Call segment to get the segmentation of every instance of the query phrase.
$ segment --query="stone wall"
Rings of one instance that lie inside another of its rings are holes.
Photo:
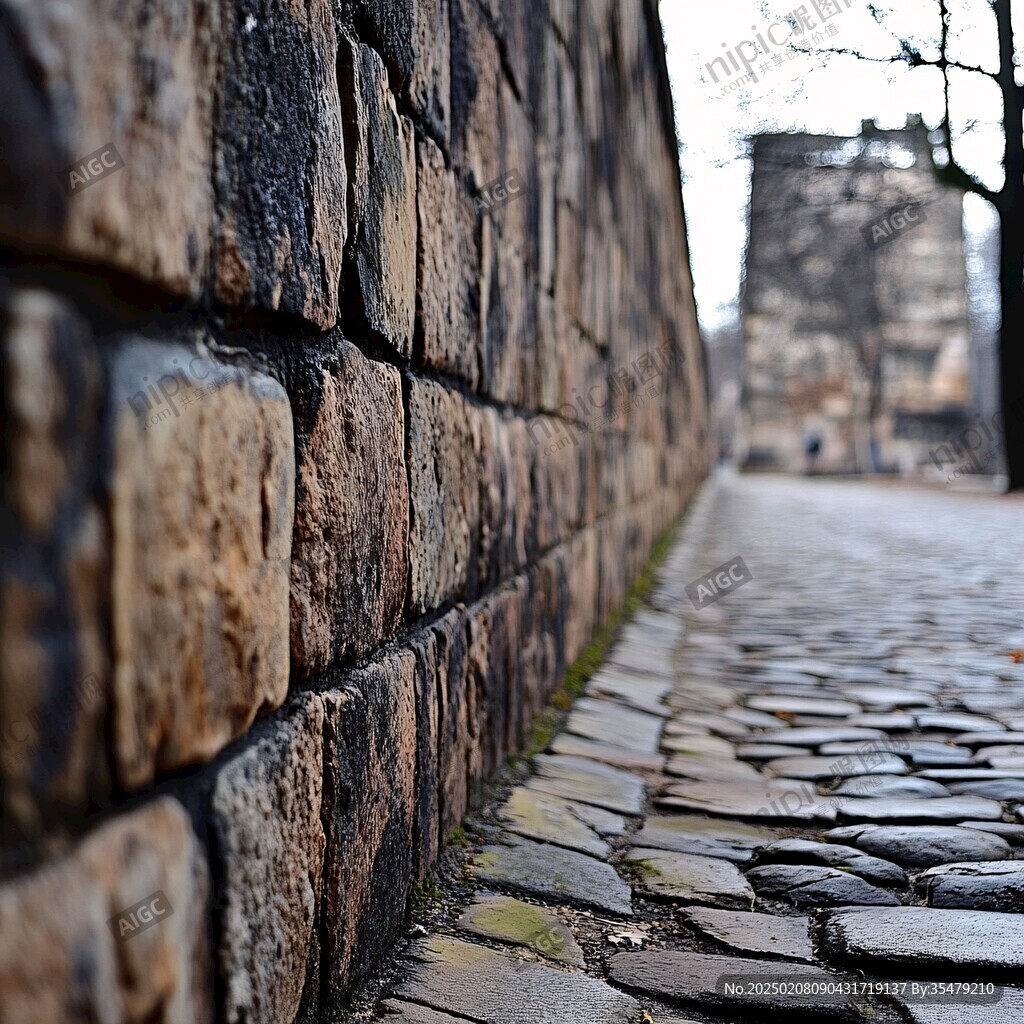
[[[707,443],[703,358],[697,337],[663,45],[654,0],[551,0],[538,4],[463,0],[1,0],[0,325],[5,448],[0,687],[0,1018],[7,1024],[87,1022],[275,1024],[332,1018],[399,932],[410,895],[489,774],[517,747],[563,673],[625,593],[658,535],[678,517],[705,470]]]

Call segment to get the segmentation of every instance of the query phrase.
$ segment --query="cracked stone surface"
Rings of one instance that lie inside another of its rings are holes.
[[[627,625],[543,755],[483,812],[452,911],[433,917],[427,938],[413,937],[377,1008],[379,1024],[653,1021],[657,1024],[731,1024],[735,1020],[810,1021],[875,1020],[883,1024],[1014,1024],[1024,1017],[1024,726],[1024,672],[1024,580],[1002,567],[1024,563],[1018,510],[993,499],[852,483],[724,477],[658,569],[649,602]],[[725,978],[767,981],[990,982],[1000,987],[998,1003],[929,1003],[890,993],[808,999],[723,984]],[[684,590],[690,580],[742,551],[755,580],[700,612],[691,609]],[[913,550],[913,573],[878,575],[878,565],[898,565]],[[984,601],[960,581],[978,578],[987,571]],[[970,511],[973,543],[965,547],[961,519]]]

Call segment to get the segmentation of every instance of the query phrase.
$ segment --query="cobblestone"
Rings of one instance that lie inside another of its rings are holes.
[[[459,922],[434,921],[430,937],[415,941],[380,1009],[379,1021],[620,1021],[680,1024],[681,1014],[718,1022],[731,1013],[770,1014],[773,1021],[864,1019],[923,1024],[1009,1024],[1024,1006],[1024,827],[1021,816],[1024,731],[1024,582],[1004,568],[1024,563],[1018,507],[1010,500],[856,483],[724,477],[711,484],[658,575],[649,606],[635,616],[527,780],[498,800],[486,820],[499,823],[471,855],[470,906]],[[754,579],[701,612],[693,610],[685,585],[739,551]],[[952,979],[998,985],[998,1001],[913,1000],[908,992]],[[572,956],[546,967],[536,933],[545,920]],[[816,985],[826,994],[809,1000],[794,980]],[[503,925],[495,900],[513,913]],[[747,983],[726,990],[725,977]]]

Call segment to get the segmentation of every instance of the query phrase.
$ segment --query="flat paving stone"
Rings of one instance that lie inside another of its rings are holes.
[[[544,957],[581,968],[585,967],[584,956],[572,933],[563,920],[550,910],[506,896],[478,892],[475,902],[467,907],[457,922],[457,928],[488,938],[530,948]]]
[[[852,726],[882,729],[887,733],[900,732],[912,730],[917,726],[914,716],[907,712],[867,712],[848,717],[845,724]]]
[[[852,844],[870,854],[906,867],[923,868],[955,861],[1002,860],[1012,856],[1012,849],[1002,837],[977,830],[953,826],[878,826],[868,824],[836,828],[824,833],[828,840]]]
[[[742,707],[734,707],[721,711],[722,716],[752,728],[778,728],[779,720],[776,716]]]
[[[663,723],[660,718],[610,702],[584,697],[575,702],[565,726],[567,732],[602,743],[609,743],[628,747],[644,753],[654,753],[657,749]]]
[[[936,1003],[896,1000],[903,1008],[912,1024],[1017,1024],[1024,1019],[1024,989],[999,986],[995,998],[986,995],[984,1003],[973,997],[969,1002],[940,1002]]]
[[[975,970],[1020,970],[1024,965],[1024,916],[978,911],[901,907],[889,909],[831,910],[819,912],[818,925],[814,928],[816,948],[822,956],[858,967],[891,969],[893,964],[925,968],[968,967]]]
[[[700,932],[736,952],[777,956],[781,958],[810,961],[814,956],[808,932],[808,918],[804,916],[780,916],[751,912],[744,912],[705,908],[694,908],[683,911],[685,921]]]
[[[675,754],[680,754],[690,756],[708,756],[727,760],[736,759],[736,748],[732,743],[720,737],[709,735],[671,735],[663,736],[661,743],[662,750]]]
[[[704,782],[700,781],[672,783],[657,800],[659,806],[720,816],[769,821],[800,821],[833,823],[838,813],[833,803],[814,792],[808,783],[797,780],[762,779],[758,782]]]
[[[800,907],[846,905],[899,905],[900,901],[891,893],[872,885],[857,875],[819,865],[769,864],[748,869],[747,874],[759,897],[783,900]]]
[[[891,686],[879,685],[854,685],[844,687],[844,693],[857,702],[877,710],[893,710],[902,708],[931,707],[936,703],[934,697],[919,691]]]
[[[621,815],[590,805],[574,802],[570,802],[573,814],[587,824],[599,835],[603,837],[615,837],[624,835],[628,828],[626,819]]]
[[[1018,771],[1009,771],[997,769],[975,768],[944,768],[928,769],[915,773],[920,777],[947,783],[962,781],[981,781],[991,779],[1018,778],[1024,779],[1024,770]]]
[[[736,750],[736,755],[739,759],[754,761],[767,761],[784,757],[792,757],[796,754],[792,746],[777,744],[749,743],[739,745]]]
[[[608,857],[611,848],[575,812],[570,803],[558,797],[532,791],[521,786],[512,790],[507,800],[498,810],[501,817],[506,820],[511,830],[520,835],[546,843],[552,843],[604,859]]]
[[[843,742],[869,743],[874,740],[884,740],[886,735],[882,730],[857,727],[835,727],[814,727],[779,729],[763,733],[758,738],[759,742],[782,745],[815,748],[825,744]]]
[[[719,858],[741,864],[750,863],[757,848],[771,842],[780,835],[777,831],[753,825],[690,815],[660,816],[651,814],[633,838],[638,846],[658,848],[682,853]]]
[[[845,781],[832,792],[836,795],[851,796],[931,798],[950,795],[950,790],[938,782],[917,777],[904,777],[888,775],[865,775]]]
[[[835,717],[842,718],[862,711],[860,705],[845,700],[821,697],[756,695],[747,699],[746,707],[767,712],[784,712],[790,714],[811,714],[824,717]]]
[[[374,1024],[460,1024],[464,1024],[464,1020],[421,1005],[400,1000],[386,1000],[381,1005],[381,1015]]]
[[[618,643],[610,650],[606,659],[609,664],[616,665],[628,670],[641,671],[651,675],[664,678],[674,682],[674,675],[670,660],[661,649],[652,650],[649,644],[632,643],[628,644]]]
[[[750,734],[750,727],[718,713],[706,712],[688,712],[682,720],[674,720],[666,724],[665,734],[672,735],[680,735],[684,733],[675,731],[684,726],[699,726],[709,732],[720,736],[726,739],[741,740]]]
[[[474,875],[482,881],[506,887],[537,896],[596,908],[627,917],[632,916],[631,891],[610,865],[575,851],[522,839],[511,845],[487,846],[472,860]]]
[[[738,868],[728,860],[649,848],[635,847],[626,852],[624,863],[636,877],[633,889],[645,896],[735,907],[750,906],[754,897],[754,892]]]
[[[811,780],[820,780],[834,778],[846,778],[879,773],[891,775],[907,774],[909,769],[903,760],[892,754],[880,754],[873,757],[870,765],[862,758],[859,763],[851,757],[836,758],[819,756],[789,757],[768,761],[763,765],[762,770],[771,776]]]
[[[935,711],[918,714],[916,718],[918,728],[922,730],[935,730],[947,732],[958,732],[1001,731],[1006,729],[1002,723],[979,715],[964,713]]]
[[[981,797],[967,796],[951,796],[940,798],[847,798],[838,809],[839,818],[845,821],[888,822],[985,820],[999,820],[1003,813],[999,803]]]
[[[1001,801],[1013,800],[1018,801],[1024,800],[1024,779],[995,779],[972,782],[962,782],[951,784],[949,788],[952,793],[959,795],[965,794],[979,796]]]
[[[757,865],[773,863],[788,864],[814,864],[847,869],[875,885],[903,887],[907,885],[907,877],[902,868],[892,862],[867,854],[853,847],[798,838],[786,838],[778,840],[759,849],[757,855]]]
[[[953,740],[958,745],[972,747],[986,747],[992,745],[1015,745],[1024,744],[1024,732],[1006,730],[1002,732],[991,730],[986,731],[970,731],[959,734]]]
[[[722,782],[759,783],[762,777],[757,769],[740,760],[716,757],[679,754],[669,760],[665,769],[669,775],[707,782]]]
[[[672,689],[672,681],[632,675],[612,667],[600,669],[588,682],[586,688],[587,696],[604,696],[626,704],[636,709],[661,717],[667,717],[670,713],[668,708],[662,703],[663,699]]]
[[[1024,862],[1015,860],[955,863],[931,867],[915,877],[915,888],[923,893],[929,906],[940,908],[970,909],[1016,913],[1024,912]]]
[[[583,1020],[597,1024],[630,1024],[640,1017],[640,1008],[636,1000],[583,973],[571,973],[468,942],[437,935],[414,942],[409,949],[411,969],[394,994],[399,998],[424,1003],[434,1008],[486,1024],[578,1024]]]
[[[626,746],[596,741],[562,732],[550,743],[549,750],[552,754],[588,758],[621,768],[659,772],[665,767],[665,758],[662,754],[644,752]]]
[[[1024,825],[1005,822],[983,822],[965,821],[960,823],[958,827],[986,832],[1000,837],[1013,846],[1024,846]]]
[[[569,756],[539,755],[532,759],[536,774],[530,779],[531,787],[540,791],[600,807],[622,814],[637,816],[643,813],[646,788],[643,778],[589,759]]]
[[[819,968],[808,965],[796,968],[790,963],[672,950],[618,953],[610,958],[609,977],[615,984],[704,1010],[752,1010],[791,1014],[824,1014],[852,1016],[852,1005],[847,996],[828,991],[828,984],[836,981],[835,976]],[[824,983],[826,994],[773,995],[754,990],[753,982],[786,982],[798,977],[802,981]],[[727,984],[730,978],[737,987],[731,990]]]

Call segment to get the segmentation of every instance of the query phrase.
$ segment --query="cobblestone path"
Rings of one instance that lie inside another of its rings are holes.
[[[547,751],[474,834],[465,898],[410,943],[377,1011],[381,1024],[568,1024],[866,1020],[943,1024],[1021,1024],[1024,1009],[1024,505],[1014,500],[855,483],[724,477],[706,487],[661,573],[651,603],[626,628]],[[694,595],[704,607],[696,611],[686,585],[725,562],[730,565]],[[743,582],[735,557],[740,556],[753,579]]]

